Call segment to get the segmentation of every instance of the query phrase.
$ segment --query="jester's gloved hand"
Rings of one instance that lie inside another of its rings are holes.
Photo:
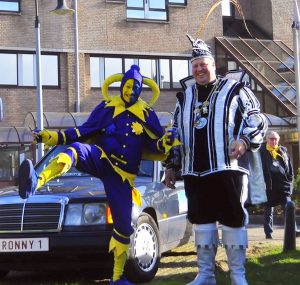
[[[171,127],[167,129],[166,128],[166,132],[162,139],[163,139],[163,145],[165,144],[170,146],[173,145],[175,139],[177,135],[177,130],[175,128]]]
[[[53,146],[57,145],[58,141],[58,133],[55,131],[44,130],[46,129],[42,130],[35,130],[33,131],[34,141],[36,143],[43,143],[47,146]]]
[[[165,152],[163,153],[168,153],[169,151],[173,146],[180,145],[180,143],[176,137],[177,137],[177,132],[176,128],[170,127],[171,128],[167,128],[165,133],[163,137],[162,138],[158,140],[158,149],[160,150]]]

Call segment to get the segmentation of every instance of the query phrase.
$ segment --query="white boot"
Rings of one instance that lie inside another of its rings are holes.
[[[216,285],[215,274],[214,275],[215,263],[215,258],[217,250],[218,242],[218,233],[217,229],[216,224],[206,224],[202,225],[194,225],[195,235],[195,244],[197,247],[197,261],[199,272],[196,277],[193,281],[186,285]]]
[[[222,241],[224,245],[226,252],[228,260],[228,265],[230,270],[231,284],[234,285],[248,285],[245,276],[245,263],[246,259],[247,237],[247,232],[245,227],[238,228],[234,228],[223,226],[222,231]]]

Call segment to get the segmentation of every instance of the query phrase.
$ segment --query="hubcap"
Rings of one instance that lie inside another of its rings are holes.
[[[155,231],[153,229],[149,224],[145,223],[141,224],[141,226],[140,224],[135,233],[134,240],[134,251],[135,259],[136,259],[139,266],[143,271],[148,271],[152,270],[156,262],[158,253],[158,243]]]

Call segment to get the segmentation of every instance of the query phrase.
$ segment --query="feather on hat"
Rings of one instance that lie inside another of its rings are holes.
[[[209,46],[202,40],[200,39],[194,39],[189,35],[187,34],[188,39],[189,39],[192,44],[193,51],[192,52],[192,57],[191,62],[196,59],[200,58],[204,58],[204,57],[212,59],[214,62],[214,58],[211,52],[211,50]]]

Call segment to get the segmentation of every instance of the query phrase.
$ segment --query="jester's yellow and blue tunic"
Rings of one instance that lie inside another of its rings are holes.
[[[58,132],[58,144],[70,144],[70,148],[66,150],[66,154],[70,156],[73,164],[79,170],[100,178],[103,181],[109,204],[111,208],[114,224],[114,230],[113,234],[114,238],[120,242],[127,244],[129,243],[129,236],[134,232],[131,226],[132,190],[134,178],[138,172],[139,165],[144,153],[149,159],[149,154],[154,156],[163,155],[165,150],[161,147],[160,142],[164,132],[154,111],[148,107],[146,103],[140,99],[130,107],[126,108],[124,102],[120,96],[113,96],[110,102],[104,101],[95,108],[85,123],[77,128],[73,128]],[[90,139],[93,138],[93,144],[80,143]]]
[[[142,76],[137,65],[132,65],[130,69],[123,74],[116,74],[107,78],[102,85],[102,93],[105,100],[94,109],[85,123],[79,127],[57,132],[46,130],[38,130],[34,132],[35,141],[45,143],[46,146],[53,146],[59,144],[67,144],[71,146],[53,158],[45,168],[38,175],[35,171],[31,161],[27,159],[22,162],[20,169],[19,190],[20,197],[26,199],[43,185],[52,179],[66,173],[73,164],[79,170],[90,174],[101,179],[104,185],[113,218],[114,228],[108,250],[114,254],[114,264],[113,275],[109,285],[132,285],[123,275],[130,240],[130,236],[133,232],[131,225],[131,217],[132,201],[141,202],[138,191],[134,188],[134,181],[142,158],[153,159],[165,159],[170,149],[179,143],[174,129],[169,129],[164,133],[155,112],[150,108],[158,98],[159,88],[153,80]],[[139,98],[143,84],[151,87],[153,94],[151,101],[147,103]],[[120,96],[108,96],[108,86],[115,81],[121,81],[120,90]]]

